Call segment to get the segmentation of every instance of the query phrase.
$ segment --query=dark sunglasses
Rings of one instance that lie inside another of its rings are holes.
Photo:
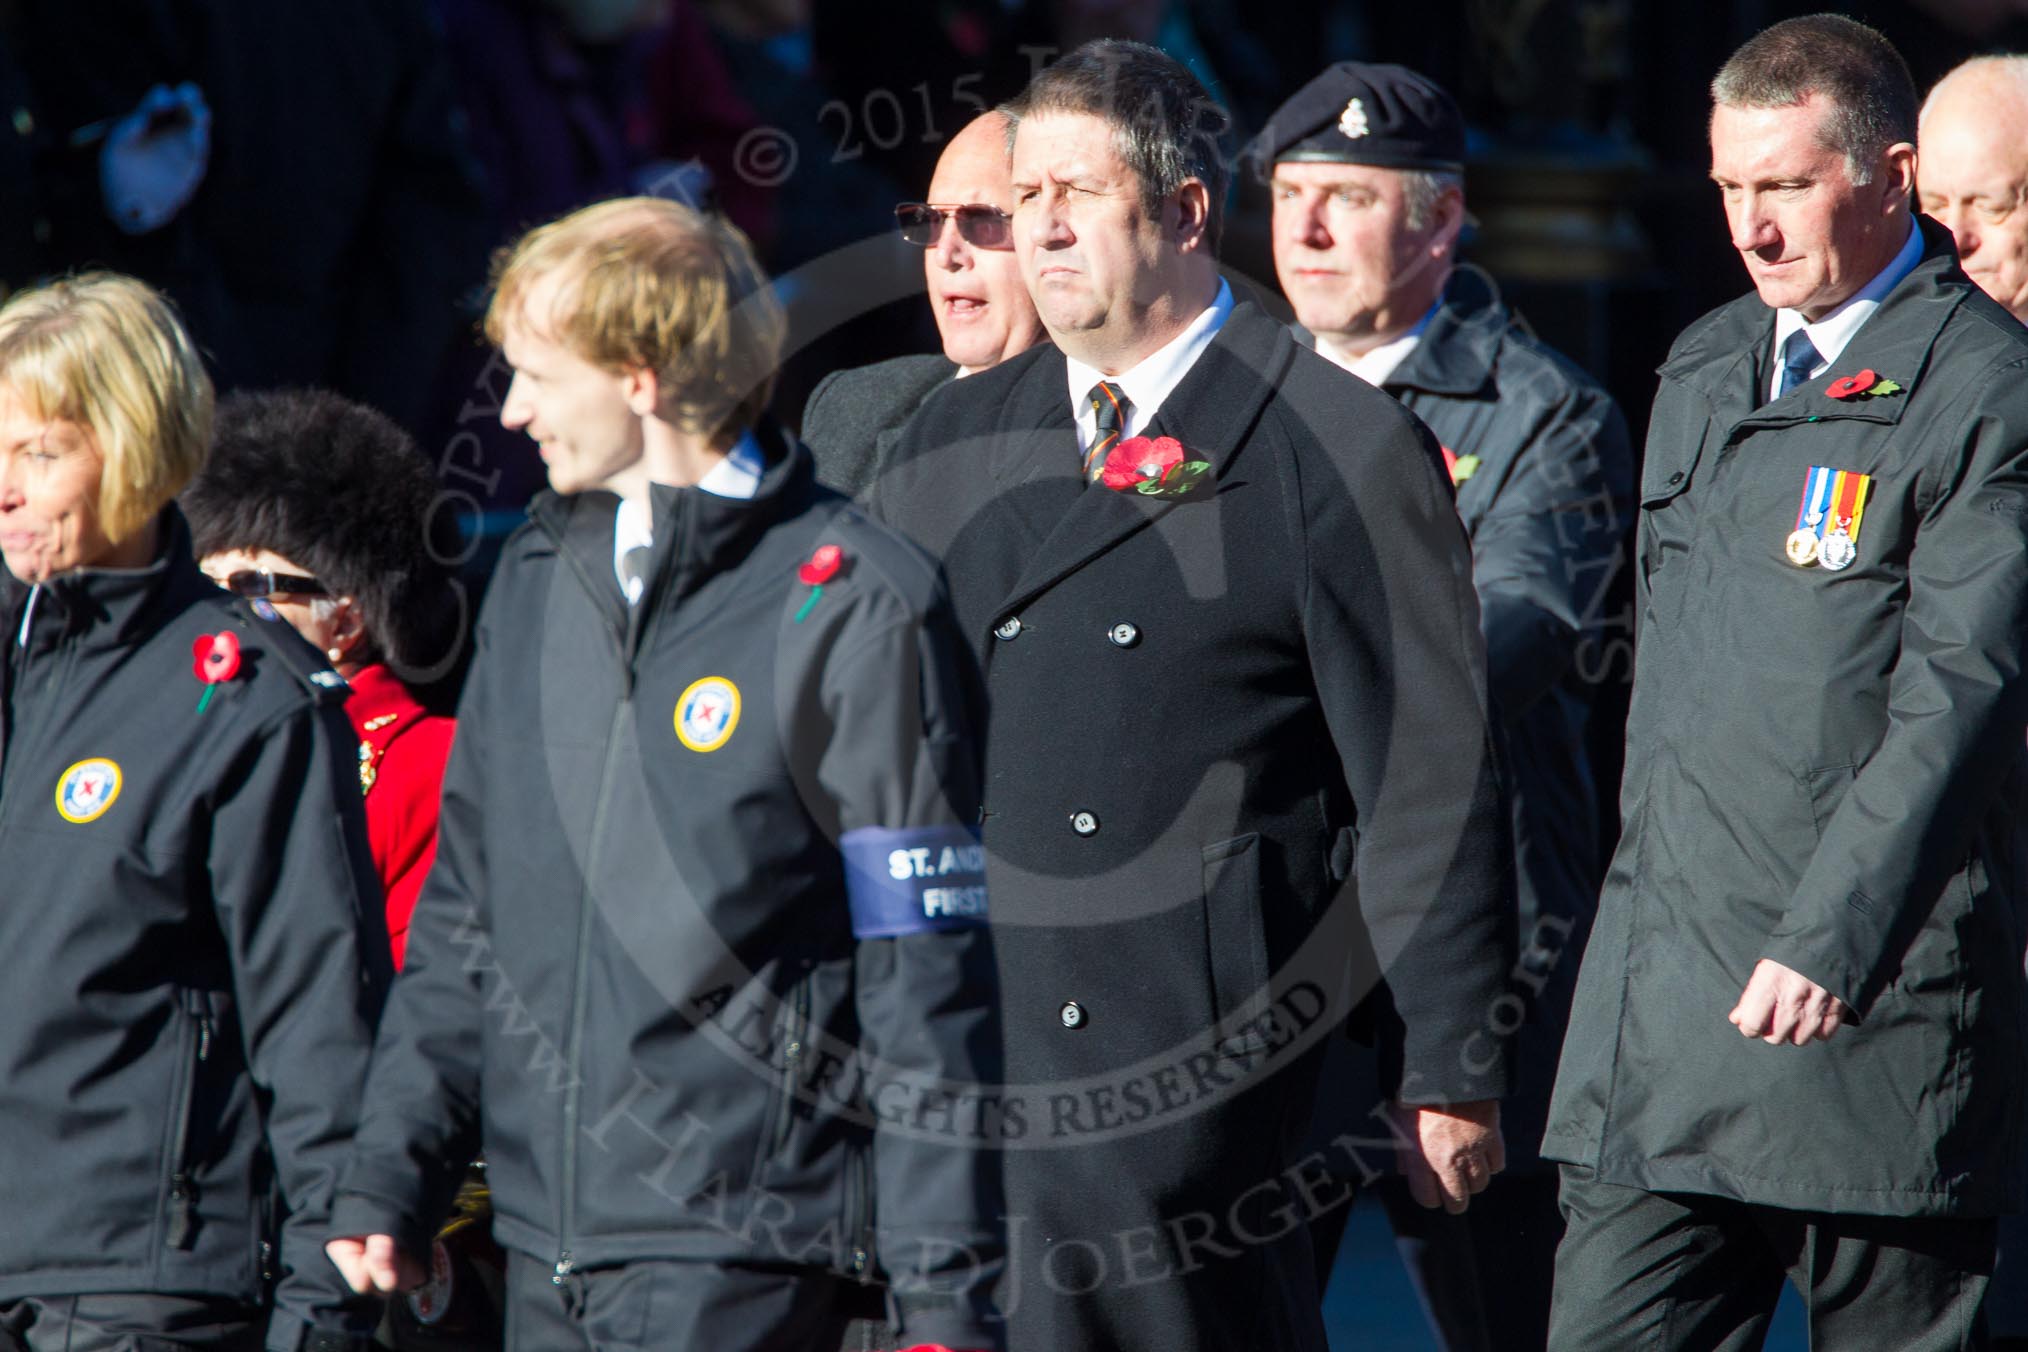
[[[984,204],[964,204],[945,207],[922,203],[902,203],[894,209],[903,240],[923,248],[933,247],[940,235],[946,218],[954,218],[959,235],[966,243],[981,249],[1002,250],[1012,248],[1011,216],[998,208]]]
[[[223,589],[241,597],[261,598],[280,593],[314,596],[329,594],[320,582],[308,576],[249,569],[233,571],[218,583]]]

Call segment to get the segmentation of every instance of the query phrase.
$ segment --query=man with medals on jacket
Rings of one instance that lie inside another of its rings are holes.
[[[2021,1204],[2025,1075],[2021,840],[2028,682],[2028,332],[1965,276],[1948,232],[1914,213],[1917,105],[1907,66],[1880,34],[1843,16],[1819,15],[1780,22],[1742,45],[1712,82],[1711,175],[1754,291],[1692,324],[1661,369],[1641,481],[1636,580],[1639,638],[1621,803],[1624,827],[1583,964],[1542,1153],[1561,1162],[1566,1233],[1557,1256],[1551,1346],[1704,1348],[1757,1346],[1787,1277],[1803,1298],[1818,1345],[1913,1352],[1978,1345],[1978,1307],[1993,1266],[1996,1216]]]

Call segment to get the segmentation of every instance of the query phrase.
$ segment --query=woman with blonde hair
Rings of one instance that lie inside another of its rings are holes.
[[[0,1213],[0,1347],[34,1352],[176,1346],[348,1349],[366,1326],[322,1253],[322,1228],[365,1070],[388,961],[338,678],[287,624],[219,591],[197,568],[174,496],[203,464],[212,424],[213,390],[190,338],[166,301],[140,282],[100,272],[17,293],[0,310],[0,550],[11,578],[0,625],[0,944],[10,975],[0,986]]]

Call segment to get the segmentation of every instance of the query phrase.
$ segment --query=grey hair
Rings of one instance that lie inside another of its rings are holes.
[[[1891,145],[1916,140],[1917,102],[1913,81],[1904,59],[1878,30],[1838,14],[1818,14],[1786,20],[1767,28],[1738,48],[1710,84],[1714,103],[1728,108],[1774,108],[1801,105],[1813,94],[1822,94],[1831,106],[1823,128],[1826,147],[1843,155],[1854,184],[1870,183],[1874,161]]]
[[[1144,209],[1151,215],[1191,177],[1204,182],[1208,196],[1207,239],[1214,254],[1220,241],[1230,172],[1222,144],[1232,127],[1231,117],[1186,67],[1156,47],[1124,40],[1101,39],[1083,44],[1037,74],[1023,92],[998,110],[1006,117],[1010,149],[1021,119],[1044,112],[1094,115],[1111,126],[1117,153],[1138,178]]]
[[[1445,190],[1455,189],[1462,193],[1464,184],[1463,175],[1455,171],[1410,170],[1401,172],[1406,223],[1410,229],[1420,229],[1428,224]]]

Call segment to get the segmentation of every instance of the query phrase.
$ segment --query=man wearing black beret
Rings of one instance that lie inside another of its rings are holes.
[[[1595,684],[1615,668],[1599,629],[1607,587],[1618,568],[1632,473],[1626,425],[1609,396],[1583,371],[1521,330],[1477,275],[1452,273],[1463,218],[1464,123],[1450,95],[1425,77],[1399,66],[1337,62],[1279,108],[1254,146],[1256,166],[1272,188],[1274,257],[1280,282],[1318,353],[1398,398],[1437,434],[1456,489],[1457,508],[1471,536],[1491,686],[1515,801],[1522,963],[1510,976],[1511,1007],[1497,1027],[1518,1042],[1520,1094],[1506,1105],[1510,1170],[1464,1218],[1432,1217],[1409,1204],[1396,1178],[1376,1184],[1418,1265],[1439,1323],[1453,1345],[1472,1346],[1480,1316],[1515,1346],[1539,1346],[1546,1330],[1551,1260],[1560,1229],[1554,1169],[1535,1154],[1575,977],[1599,885],[1599,821],[1584,732]],[[1320,1126],[1336,1130],[1370,1110],[1377,1089],[1326,1102]],[[1329,1262],[1344,1211],[1320,1220],[1320,1261]],[[1470,1251],[1503,1234],[1501,1262],[1475,1265]]]

